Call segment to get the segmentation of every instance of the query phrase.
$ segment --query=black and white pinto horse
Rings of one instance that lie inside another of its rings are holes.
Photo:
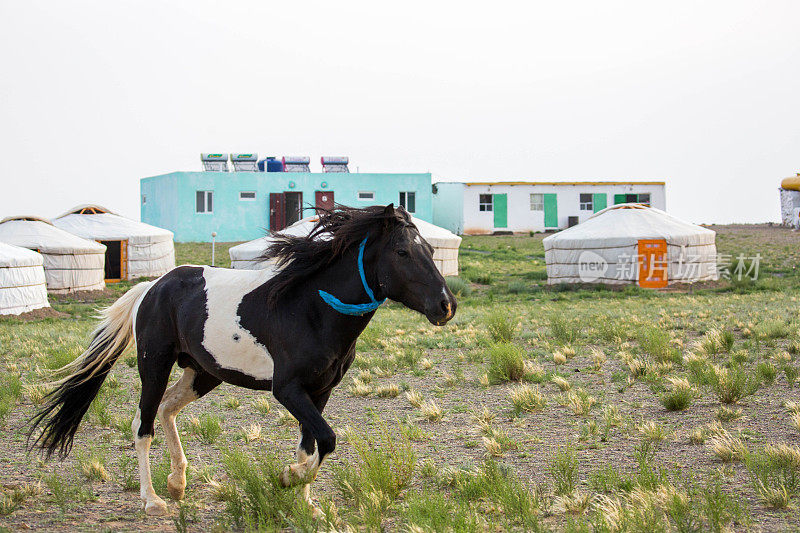
[[[337,436],[322,416],[327,401],[354,359],[356,341],[386,297],[425,315],[434,325],[443,325],[455,315],[456,301],[432,260],[432,248],[421,236],[405,210],[392,205],[356,209],[341,207],[322,213],[309,237],[281,236],[263,255],[277,266],[256,272],[199,266],[180,266],[153,282],[139,283],[106,310],[87,350],[68,367],[70,372],[49,395],[47,403],[34,419],[31,434],[49,456],[57,452],[62,458],[70,452],[79,424],[115,362],[131,342],[136,342],[142,391],[132,428],[139,468],[141,495],[147,515],[162,515],[168,510],[165,502],[156,494],[151,481],[149,455],[156,415],[164,428],[171,461],[168,489],[173,499],[183,499],[187,464],[174,419],[180,410],[224,382],[256,390],[271,390],[275,398],[300,422],[300,440],[296,452],[297,463],[287,466],[279,477],[284,486],[302,486],[300,493],[311,506],[310,487],[324,458],[334,450]],[[167,390],[171,370],[176,363],[185,370],[179,380]]]

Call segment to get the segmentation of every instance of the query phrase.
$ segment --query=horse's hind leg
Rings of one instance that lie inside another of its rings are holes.
[[[140,401],[132,426],[134,441],[139,466],[140,484],[140,496],[145,505],[145,512],[149,515],[162,515],[167,513],[166,503],[156,493],[152,485],[149,456],[150,447],[154,433],[154,422],[158,408],[167,386],[171,369],[176,359],[175,355],[170,348],[158,351],[147,349],[143,343],[138,346],[139,356],[138,360],[140,377],[142,382],[142,389]]]
[[[167,480],[167,487],[172,498],[176,500],[183,499],[186,485],[186,473],[187,461],[181,443],[175,421],[177,415],[185,406],[204,395],[220,384],[222,382],[201,369],[197,370],[188,365],[179,380],[167,390],[158,409],[158,417],[164,429],[171,462],[171,471]]]

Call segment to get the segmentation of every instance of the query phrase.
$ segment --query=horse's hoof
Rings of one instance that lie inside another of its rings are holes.
[[[174,474],[169,474],[167,481],[167,485],[168,491],[172,499],[178,501],[183,500],[185,493],[185,488],[186,484],[185,479],[179,481],[175,481]]]
[[[162,516],[166,514],[168,509],[166,503],[159,498],[152,500],[148,501],[145,506],[145,513],[149,516]]]

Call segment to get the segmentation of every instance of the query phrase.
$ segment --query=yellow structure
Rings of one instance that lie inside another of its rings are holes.
[[[781,183],[781,188],[788,190],[800,191],[800,172],[796,176],[783,179]]]

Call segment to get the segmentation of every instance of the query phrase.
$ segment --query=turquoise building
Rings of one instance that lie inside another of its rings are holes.
[[[317,173],[305,172],[202,171],[198,172],[176,172],[140,179],[141,220],[146,223],[172,231],[176,242],[208,242],[215,231],[217,241],[247,241],[263,236],[266,229],[279,230],[304,217],[313,214],[313,206],[330,207],[335,203],[356,207],[392,203],[403,206],[416,217],[429,222],[433,219],[431,173],[359,173],[339,172]]]

